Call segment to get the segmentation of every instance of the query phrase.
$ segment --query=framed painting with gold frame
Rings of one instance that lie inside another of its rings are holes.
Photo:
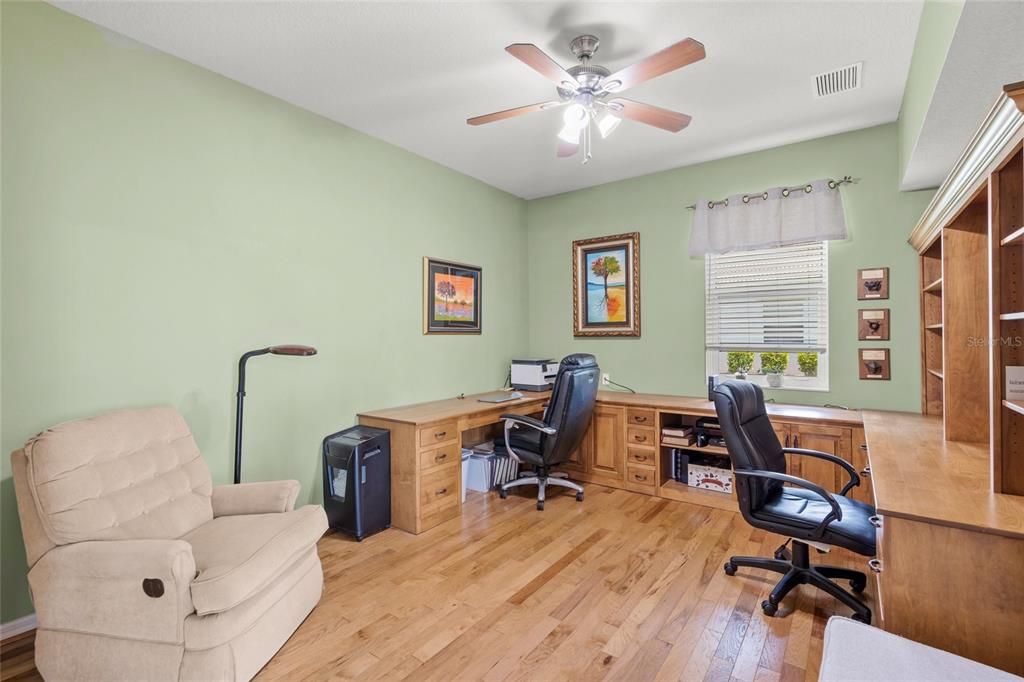
[[[476,266],[423,257],[423,285],[423,334],[480,334],[482,327],[482,269]]]
[[[573,313],[574,337],[619,336],[640,337],[640,301],[639,232],[573,241],[573,255]]]

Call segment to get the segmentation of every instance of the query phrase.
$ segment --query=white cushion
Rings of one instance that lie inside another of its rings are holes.
[[[884,631],[843,617],[831,617],[824,632],[824,647],[818,682],[1021,682],[1023,678],[947,652]]]

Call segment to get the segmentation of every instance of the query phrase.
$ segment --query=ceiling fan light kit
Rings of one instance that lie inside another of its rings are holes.
[[[608,138],[625,118],[673,132],[679,132],[691,122],[690,116],[651,105],[611,96],[639,84],[705,58],[704,46],[690,37],[615,73],[602,66],[590,63],[599,46],[599,39],[587,33],[572,39],[570,49],[580,63],[566,70],[533,44],[512,44],[505,50],[556,85],[559,100],[524,106],[467,119],[468,125],[480,125],[537,111],[566,107],[563,117],[563,126],[558,134],[559,142],[557,156],[562,157],[574,156],[583,146],[582,163],[586,163],[591,157],[591,126],[596,126],[602,139]]]

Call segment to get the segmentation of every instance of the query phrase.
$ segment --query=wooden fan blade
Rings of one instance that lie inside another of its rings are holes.
[[[467,123],[474,126],[502,120],[533,112],[551,108],[557,108],[564,103],[557,101],[550,101],[510,109],[492,113],[467,119]]]
[[[607,103],[614,106],[610,108],[616,115],[672,132],[678,132],[690,124],[692,118],[688,115],[676,112],[651,105],[622,98],[617,98]]]
[[[600,89],[610,92],[619,92],[702,59],[705,57],[705,50],[703,45],[698,41],[688,38],[658,52],[630,66],[613,73],[602,80]]]
[[[535,45],[531,44],[512,44],[505,48],[507,52],[527,65],[558,86],[570,90],[575,90],[579,84],[570,74]]]
[[[557,152],[557,157],[562,158],[572,157],[579,151],[579,144],[575,144],[564,142],[563,140],[559,140]]]

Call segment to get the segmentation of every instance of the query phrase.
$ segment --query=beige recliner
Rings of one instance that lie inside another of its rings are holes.
[[[300,488],[296,480],[212,487],[209,471],[182,416],[171,406],[122,411],[63,424],[46,430],[12,455],[15,490],[30,570],[28,576],[38,622],[35,659],[40,673],[48,680],[249,680],[264,666],[317,604],[324,582],[316,544],[327,528],[326,514],[319,505],[293,509]]]

